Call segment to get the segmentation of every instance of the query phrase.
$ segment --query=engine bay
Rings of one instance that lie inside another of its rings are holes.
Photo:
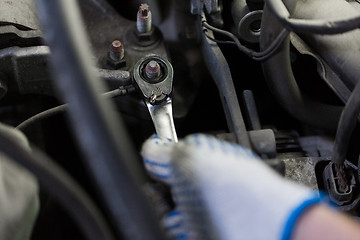
[[[198,0],[180,1],[150,0],[146,1],[88,0],[77,1],[19,0],[14,1],[0,0],[0,122],[15,127],[24,133],[31,144],[52,159],[58,170],[42,175],[45,168],[22,164],[40,178],[40,212],[31,239],[89,239],[83,229],[64,202],[69,201],[58,196],[52,182],[56,183],[64,171],[91,198],[114,230],[129,227],[126,237],[137,231],[128,226],[135,222],[156,239],[155,221],[147,227],[146,218],[153,210],[160,215],[167,211],[166,207],[149,210],[148,201],[163,206],[162,201],[172,202],[166,186],[159,185],[147,176],[141,164],[140,151],[143,142],[154,134],[175,142],[192,133],[204,133],[242,146],[254,152],[266,163],[286,178],[307,186],[318,192],[327,194],[337,208],[355,218],[360,217],[359,132],[358,118],[360,109],[359,60],[360,33],[359,26],[359,2],[355,0],[284,1],[272,0]],[[148,200],[142,198],[144,191]]]

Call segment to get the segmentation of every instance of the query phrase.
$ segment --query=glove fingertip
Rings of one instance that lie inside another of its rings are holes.
[[[160,139],[158,136],[154,135],[147,140],[143,145],[141,152],[143,158],[143,162],[147,171],[151,177],[160,181],[168,183],[171,179],[171,167],[170,165],[172,148],[172,144],[168,141]]]

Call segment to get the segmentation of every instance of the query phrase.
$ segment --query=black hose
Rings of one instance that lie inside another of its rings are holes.
[[[113,240],[114,238],[102,214],[90,198],[78,184],[52,160],[39,150],[32,146],[32,152],[31,152],[14,139],[3,127],[0,127],[0,151],[12,160],[26,168],[36,176],[42,187],[58,201],[75,221],[80,228],[87,239],[98,240]]]
[[[67,108],[67,104],[64,104],[59,106],[43,111],[27,119],[18,125],[16,128],[23,132],[31,126],[38,122],[52,117],[61,113],[65,112]],[[124,89],[116,89],[103,94],[101,95],[105,97],[111,98],[124,95],[127,93],[131,92],[135,89],[134,88],[130,88],[126,90]]]
[[[355,17],[347,18],[336,20],[321,20],[323,19],[316,20],[298,19],[294,19],[290,18],[290,14],[282,0],[265,0],[267,6],[277,19],[287,30],[292,31],[306,33],[331,34],[337,34],[342,33],[356,29],[360,27],[360,15]]]
[[[38,122],[59,114],[65,112],[67,108],[67,104],[63,104],[63,105],[58,106],[44,111],[37,114],[27,119],[18,125],[16,128],[17,129],[23,132],[27,129],[34,124]]]
[[[51,50],[51,60],[57,87],[64,101],[68,103],[69,117],[74,131],[86,160],[87,165],[93,176],[95,184],[118,238],[141,240],[148,240],[163,239],[158,223],[151,210],[150,205],[140,189],[140,183],[144,182],[146,175],[131,144],[125,128],[112,103],[106,99],[99,96],[101,92],[105,92],[101,82],[91,70],[91,56],[89,48],[89,40],[86,36],[76,0],[37,0],[40,19],[45,33],[45,39]]]
[[[341,107],[324,104],[314,101],[302,93],[295,79],[291,68],[290,59],[290,43],[289,37],[283,41],[276,53],[266,60],[262,62],[263,71],[269,88],[272,93],[277,99],[284,109],[297,119],[312,126],[328,130],[335,130],[336,128],[343,108]],[[269,11],[265,6],[262,21],[261,30],[260,45],[261,49],[266,49],[274,40],[275,36],[284,29],[283,27]]]
[[[360,84],[358,83],[352,93],[346,104],[341,116],[338,126],[332,154],[332,162],[338,165],[342,165],[345,161],[347,152],[352,135],[354,129],[355,129],[358,119],[360,111]]]

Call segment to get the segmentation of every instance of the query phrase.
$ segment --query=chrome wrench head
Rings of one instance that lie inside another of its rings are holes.
[[[139,60],[134,67],[134,79],[138,86],[141,92],[154,124],[157,135],[161,138],[171,139],[172,141],[176,142],[178,141],[173,118],[172,109],[172,101],[171,96],[173,85],[173,69],[169,61],[158,56],[150,55]],[[160,72],[156,74],[149,74],[147,71],[155,68],[157,63]],[[154,77],[148,77],[150,76],[156,76]]]

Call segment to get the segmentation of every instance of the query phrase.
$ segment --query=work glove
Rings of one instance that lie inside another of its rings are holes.
[[[5,155],[0,152],[0,240],[24,240],[29,239],[39,210],[38,184],[34,176],[25,169],[12,161]],[[19,131],[4,125],[0,123],[0,128],[8,133],[8,136],[11,137],[30,151],[30,146],[25,136]]]
[[[174,143],[169,140],[163,140],[157,137],[152,137],[145,142],[142,149],[143,160],[146,168],[151,177],[169,186],[176,206],[162,221],[170,239],[227,240],[247,239],[272,240],[289,239],[297,221],[304,211],[321,201],[320,195],[307,188],[291,182],[287,181],[267,166],[254,153],[235,144],[227,143],[206,135],[191,135],[178,143]]]

